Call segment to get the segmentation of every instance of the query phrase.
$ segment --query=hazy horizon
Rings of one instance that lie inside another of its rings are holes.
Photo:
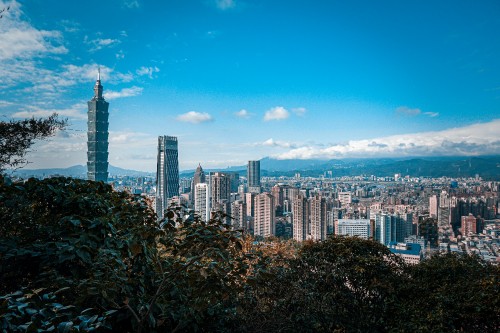
[[[0,51],[1,69],[0,113],[4,120],[46,116],[55,111],[70,121],[70,127],[49,141],[38,143],[28,158],[31,168],[60,168],[86,164],[87,101],[93,96],[93,85],[100,65],[105,98],[109,103],[109,163],[122,168],[149,172],[155,169],[157,136],[166,135],[178,136],[180,170],[194,169],[200,163],[208,169],[242,165],[264,157],[310,159],[390,157],[473,156],[500,154],[500,3],[496,1],[405,1],[357,1],[346,3],[338,1],[286,1],[214,0],[166,1],[126,0],[73,2],[45,1],[16,2],[0,0],[0,9],[10,7],[0,20]]]

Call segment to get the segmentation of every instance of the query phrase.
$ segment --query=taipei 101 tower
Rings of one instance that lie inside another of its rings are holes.
[[[87,176],[89,180],[106,182],[108,178],[108,118],[109,114],[108,111],[109,103],[105,101],[102,94],[103,90],[100,77],[100,67],[94,88],[94,96],[88,103],[88,147],[87,158],[88,156],[87,167],[88,171]]]

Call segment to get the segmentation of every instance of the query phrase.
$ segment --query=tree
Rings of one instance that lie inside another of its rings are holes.
[[[59,119],[58,115],[55,113],[47,118],[35,118],[20,120],[0,121],[0,172],[4,171],[7,167],[14,168],[24,165],[26,161],[24,157],[36,140],[43,140],[55,134],[57,130],[63,130],[67,125],[67,119]]]
[[[9,307],[0,309],[0,327],[8,325],[7,331],[34,321],[40,312],[45,326],[60,325],[60,312],[43,312],[44,300],[50,300],[46,307],[53,309],[56,303],[71,307],[73,317],[64,318],[65,322],[76,323],[81,312],[89,308],[93,309],[91,315],[101,319],[109,311],[113,311],[113,328],[119,331],[130,331],[135,324],[129,309],[140,309],[156,290],[158,252],[156,248],[156,239],[161,233],[154,213],[140,197],[114,191],[106,184],[62,177],[39,180],[32,178],[24,182],[6,183],[0,175],[0,294],[7,294],[5,299],[9,302],[9,294],[20,294],[38,295],[43,299],[28,306],[37,314],[13,315]]]
[[[398,285],[398,302],[395,310],[390,317],[392,330],[399,332],[500,332],[500,267],[486,262],[476,256],[452,253],[435,255],[419,264],[407,268],[408,275],[403,284]]]
[[[278,265],[267,263],[264,256],[257,267],[254,278],[250,281],[245,300],[242,305],[243,331],[251,331],[322,332],[341,331],[352,332],[367,332],[387,330],[388,324],[385,319],[390,313],[396,297],[395,286],[402,281],[404,264],[396,257],[392,256],[387,248],[376,242],[350,237],[333,237],[323,242],[305,242],[299,251],[298,256]]]
[[[228,331],[235,319],[238,296],[242,290],[247,267],[245,254],[241,250],[240,233],[224,223],[220,215],[206,222],[179,207],[170,208],[166,220],[158,221],[154,213],[141,197],[114,191],[108,184],[61,177],[39,180],[32,178],[24,182],[5,182],[0,174],[0,296],[0,324],[0,330],[25,331],[34,327],[48,330],[52,327],[81,327],[80,331],[96,328],[124,332],[189,331],[195,330]]]

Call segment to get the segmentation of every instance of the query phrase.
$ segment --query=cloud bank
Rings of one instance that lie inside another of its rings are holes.
[[[390,136],[363,140],[354,140],[344,143],[332,145],[328,147],[306,146],[293,149],[274,157],[281,159],[323,159],[353,157],[390,157],[413,156],[471,156],[500,154],[500,119],[496,119],[486,123],[480,123],[462,127],[443,130]]]

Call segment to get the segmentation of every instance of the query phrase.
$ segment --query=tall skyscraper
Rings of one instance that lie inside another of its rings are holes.
[[[178,155],[178,146],[177,137],[169,136],[158,136],[158,143],[157,171],[156,180],[156,202],[157,214],[159,218],[162,218],[165,210],[167,208],[168,200],[169,199],[175,196],[179,196],[179,178]]]
[[[201,166],[201,164],[199,164],[195,171],[191,185],[191,195],[192,201],[194,204],[195,198],[195,186],[200,183],[206,183],[205,174]]]
[[[106,182],[108,178],[108,118],[109,114],[108,111],[109,103],[104,100],[103,93],[103,86],[101,85],[100,70],[98,70],[98,74],[94,89],[94,95],[90,101],[88,101],[88,140],[87,144],[88,148],[87,155],[88,159],[87,164],[87,176],[89,180]]]
[[[260,161],[248,161],[247,171],[248,187],[248,191],[254,193],[260,193],[260,185],[261,187],[260,178]]]

